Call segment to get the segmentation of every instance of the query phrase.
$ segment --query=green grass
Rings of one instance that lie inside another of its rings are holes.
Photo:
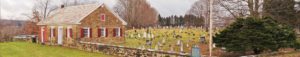
[[[68,48],[57,46],[51,46],[36,44],[25,42],[8,42],[4,43],[0,43],[0,57],[111,57],[113,56],[106,55],[102,53],[95,53],[84,51],[80,51],[82,50]]]

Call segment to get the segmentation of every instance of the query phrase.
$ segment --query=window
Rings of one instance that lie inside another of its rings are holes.
[[[101,35],[102,37],[106,37],[106,28],[101,28]]]
[[[100,17],[101,21],[105,21],[106,17],[105,14],[100,14]]]
[[[107,36],[107,32],[106,28],[100,28],[98,32],[98,36],[99,35],[98,37],[105,37]]]
[[[82,31],[82,37],[90,37],[91,36],[90,33],[90,28],[83,28]]]
[[[119,28],[114,28],[114,36],[116,37],[120,37],[121,35],[121,29]]]

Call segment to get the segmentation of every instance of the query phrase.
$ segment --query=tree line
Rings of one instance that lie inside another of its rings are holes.
[[[199,26],[197,27],[202,26],[203,26],[204,22],[204,17],[198,17],[194,15],[188,14],[187,14],[183,16],[177,16],[175,15],[167,17],[162,17],[160,14],[158,17],[158,25],[161,26]]]

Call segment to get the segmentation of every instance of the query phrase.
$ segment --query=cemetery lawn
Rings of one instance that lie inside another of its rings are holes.
[[[170,46],[172,46],[175,52],[180,52],[180,46],[177,46],[178,39],[179,41],[180,39],[183,45],[184,52],[191,52],[190,50],[193,45],[198,45],[200,38],[201,37],[205,37],[206,35],[206,33],[204,29],[198,28],[171,28],[165,29],[159,28],[161,29],[156,29],[150,28],[149,31],[151,36],[145,36],[147,29],[135,29],[127,30],[126,33],[126,43],[120,45],[135,48],[142,48],[144,47],[146,49],[154,49],[158,48],[158,50],[169,51],[170,51]],[[151,46],[147,45],[146,44],[146,40],[150,40],[152,43],[152,45]],[[158,45],[160,42],[161,46]],[[206,40],[208,40],[207,38]],[[159,47],[156,47],[157,46]]]
[[[91,52],[83,51],[77,49],[73,49],[59,46],[50,46],[38,44],[31,43],[25,42],[3,42],[5,43],[0,43],[0,57],[113,57],[113,56],[102,54],[104,53],[95,53]]]

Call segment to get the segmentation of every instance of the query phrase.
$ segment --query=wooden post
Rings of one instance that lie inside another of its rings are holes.
[[[213,20],[212,16],[212,12],[213,8],[212,9],[213,1],[214,0],[209,0],[210,4],[209,6],[210,10],[209,14],[210,18],[209,16],[210,20],[209,33],[209,41],[210,39],[209,44],[209,56],[212,57],[212,42],[213,44],[212,33],[213,31],[212,30],[213,26],[212,28],[213,24],[213,22],[212,18]]]

